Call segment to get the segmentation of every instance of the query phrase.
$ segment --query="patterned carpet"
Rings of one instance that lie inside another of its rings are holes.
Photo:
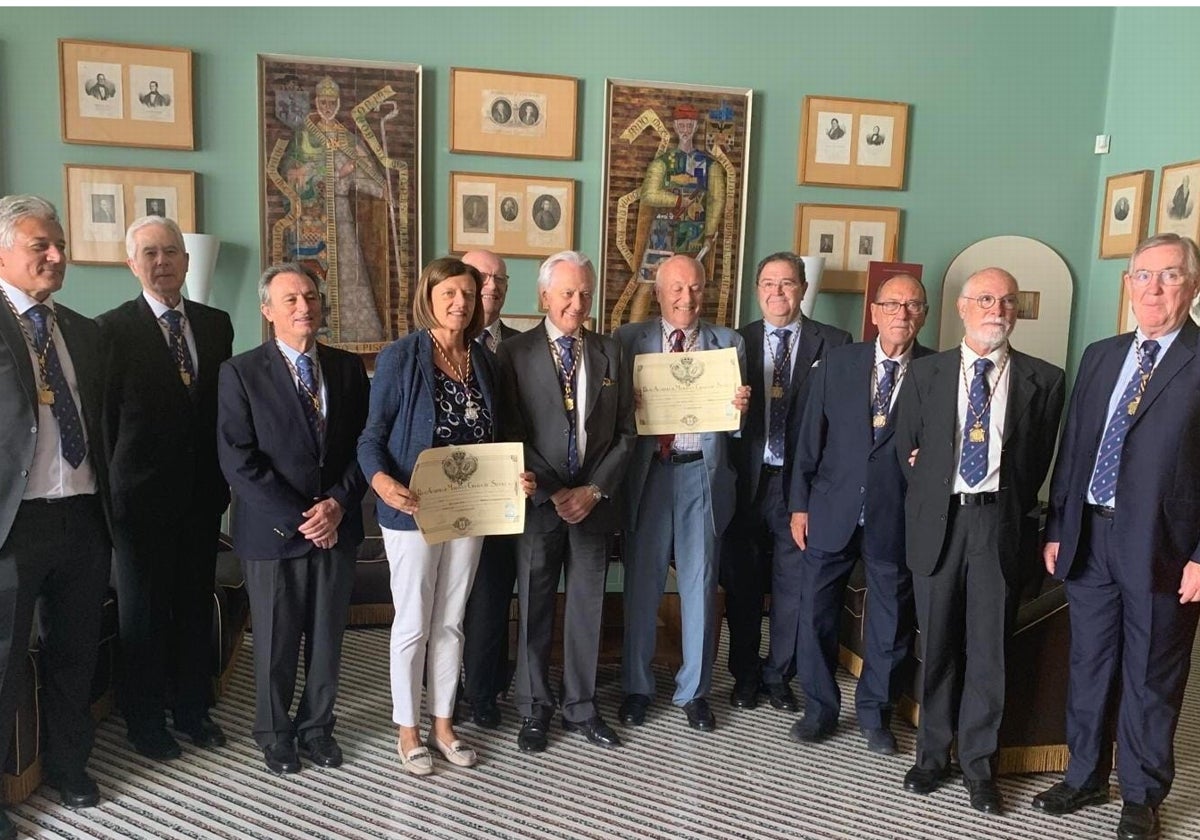
[[[1029,798],[1058,778],[1042,775],[1003,778],[1001,784],[1009,811],[997,818],[972,812],[957,779],[928,798],[905,793],[900,782],[913,757],[914,730],[899,725],[900,755],[888,758],[867,753],[848,713],[837,736],[822,744],[802,747],[785,739],[794,716],[764,706],[749,712],[728,708],[729,677],[720,670],[713,695],[719,730],[708,735],[688,730],[682,712],[660,700],[641,729],[617,728],[627,744],[620,751],[604,751],[554,726],[549,752],[531,758],[516,751],[516,716],[506,703],[504,726],[493,734],[463,724],[459,733],[478,747],[482,760],[476,768],[462,771],[438,760],[436,775],[419,780],[402,772],[394,751],[395,734],[390,724],[385,629],[361,629],[348,633],[337,733],[347,761],[339,770],[306,769],[283,780],[268,773],[250,736],[253,691],[248,638],[231,685],[213,715],[231,737],[227,749],[203,752],[185,743],[183,759],[162,765],[147,761],[128,748],[119,717],[103,722],[89,767],[102,790],[102,806],[78,812],[64,810],[45,787],[9,812],[21,832],[38,838],[295,838],[536,838],[540,839],[690,838],[879,838],[1111,838],[1120,814],[1120,801],[1064,818],[1045,817],[1029,809]],[[1179,776],[1163,813],[1164,838],[1200,838],[1200,680],[1192,679],[1178,741]],[[600,697],[603,713],[614,723],[621,693],[617,668],[601,671]],[[841,674],[842,693],[852,697],[852,679]],[[660,697],[667,696],[668,674],[659,672]],[[1193,674],[1200,673],[1200,649],[1193,660]]]

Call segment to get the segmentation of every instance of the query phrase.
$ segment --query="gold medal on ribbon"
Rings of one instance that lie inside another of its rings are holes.
[[[180,371],[180,375],[182,382],[185,386],[190,387],[192,383],[192,375],[185,371]]]
[[[575,411],[575,402],[572,396],[564,396],[564,406],[567,411]]]
[[[969,440],[973,443],[983,443],[985,440],[985,432],[982,426],[978,421],[969,431]]]
[[[38,389],[38,402],[42,405],[53,405],[55,401],[55,397],[53,391],[48,387],[42,387]]]
[[[884,428],[887,424],[887,418],[885,413],[877,413],[873,415],[873,428]]]
[[[771,399],[779,399],[783,397],[784,391],[783,387],[778,385],[773,385],[771,388]]]
[[[1132,399],[1129,404],[1127,410],[1128,415],[1131,416],[1135,415],[1138,409],[1140,402],[1140,396],[1139,396]]]

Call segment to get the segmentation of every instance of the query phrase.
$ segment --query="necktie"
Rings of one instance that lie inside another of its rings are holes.
[[[309,429],[317,446],[320,447],[323,440],[324,424],[319,411],[319,392],[315,377],[315,371],[311,358],[305,354],[300,354],[296,361],[296,369],[299,382],[298,393]]]
[[[899,364],[895,360],[887,359],[883,361],[884,371],[877,384],[877,392],[873,415],[873,440],[877,442],[886,430],[888,418],[890,411],[891,399]]]
[[[564,335],[555,340],[560,362],[559,371],[560,385],[563,391],[563,400],[568,423],[567,448],[567,468],[569,478],[573,479],[579,471],[576,416],[573,385],[575,364],[574,347],[576,338]]]
[[[182,332],[182,313],[176,310],[167,310],[162,317],[167,324],[169,345],[172,355],[176,362],[180,377],[184,385],[190,389],[195,385],[195,372],[191,356]]]
[[[993,364],[989,359],[981,358],[975,361],[974,368],[975,374],[971,384],[968,397],[969,405],[963,432],[963,441],[959,473],[968,486],[974,487],[985,478],[988,472],[988,458],[990,415],[989,387],[986,376]]]
[[[485,348],[494,353],[496,351],[497,343],[495,336],[490,330],[486,329],[482,334],[482,338]]]
[[[1161,346],[1153,339],[1142,342],[1137,368],[1128,383],[1109,421],[1101,443],[1093,476],[1090,486],[1090,490],[1097,503],[1103,505],[1110,503],[1115,498],[1121,453],[1126,435],[1136,413],[1146,384],[1153,370],[1156,356]]]
[[[34,329],[35,352],[43,360],[42,371],[44,378],[43,386],[48,386],[53,396],[51,406],[53,414],[58,424],[62,456],[74,468],[78,468],[83,461],[87,451],[81,420],[59,359],[55,345],[50,339],[50,320],[52,313],[48,306],[39,303],[25,312]]]
[[[773,456],[783,459],[786,425],[787,403],[785,398],[790,382],[791,373],[790,366],[790,331],[781,328],[773,331],[776,343],[773,359],[773,371],[771,391],[769,396],[770,402],[768,447]]]
[[[675,438],[675,434],[662,434],[658,436],[658,456],[662,461],[666,461],[670,459],[672,446]],[[669,352],[674,353],[679,353],[684,351],[684,334],[682,330],[676,329],[670,335],[671,346]]]

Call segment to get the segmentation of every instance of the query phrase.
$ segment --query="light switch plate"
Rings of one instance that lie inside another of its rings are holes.
[[[1094,151],[1095,154],[1108,154],[1110,149],[1110,135],[1102,134],[1096,136],[1095,140]]]

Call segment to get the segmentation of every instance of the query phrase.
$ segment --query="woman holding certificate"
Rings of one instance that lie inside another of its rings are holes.
[[[419,454],[432,447],[486,443],[497,441],[493,361],[489,353],[472,353],[473,339],[482,332],[484,312],[480,301],[482,281],[476,269],[452,257],[436,259],[424,269],[414,293],[413,318],[418,330],[385,347],[378,355],[367,423],[358,445],[359,462],[379,498],[377,509],[390,570],[390,582],[396,614],[390,639],[390,667],[394,722],[399,726],[398,751],[404,769],[417,776],[433,773],[433,750],[452,764],[465,768],[476,764],[476,751],[455,736],[452,718],[462,653],[464,612],[480,553],[482,537],[462,537],[428,546],[413,517],[419,501],[408,485]],[[418,728],[423,667],[427,670],[425,682],[433,725],[423,746]],[[532,476],[524,474],[526,489]]]

